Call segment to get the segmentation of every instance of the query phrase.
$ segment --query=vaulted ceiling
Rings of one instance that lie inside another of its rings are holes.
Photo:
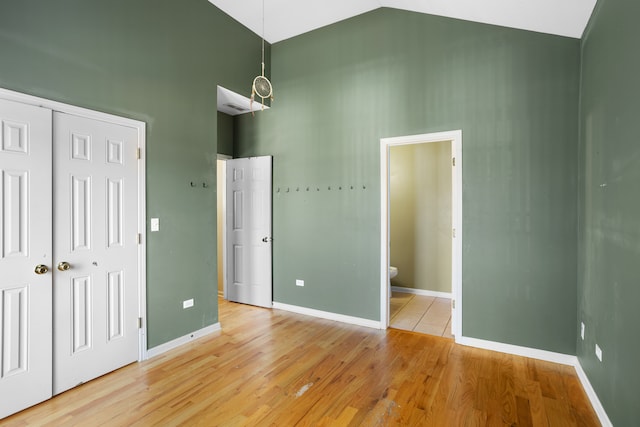
[[[324,0],[318,1],[296,0],[208,0],[213,4],[257,34],[263,36],[263,2],[264,4],[264,37],[270,43],[275,43],[345,19],[383,7],[394,8],[484,23],[576,38],[581,38],[597,0]]]

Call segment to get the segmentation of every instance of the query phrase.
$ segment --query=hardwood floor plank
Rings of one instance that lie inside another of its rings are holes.
[[[0,421],[0,425],[29,426],[292,426],[537,426],[557,425],[598,426],[598,420],[572,368],[541,361],[456,345],[453,340],[393,329],[382,331],[303,316],[298,314],[247,306],[220,301],[221,330],[145,362],[133,364],[61,394],[46,402]]]

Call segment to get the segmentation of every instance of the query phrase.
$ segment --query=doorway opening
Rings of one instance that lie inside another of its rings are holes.
[[[438,335],[450,327],[450,332],[457,340],[461,335],[462,306],[461,295],[461,230],[462,158],[461,154],[462,131],[455,131],[381,139],[381,323],[384,328],[390,326]],[[444,325],[438,326],[443,320],[434,320],[433,316],[444,317]],[[389,276],[394,276],[393,284]]]
[[[217,270],[218,296],[226,299],[226,279],[225,275],[226,249],[226,161],[232,159],[232,156],[221,154],[217,154],[216,168],[217,180]]]
[[[390,148],[389,190],[390,268],[391,293],[389,327],[451,338],[451,255],[452,235],[451,212],[451,177],[452,161],[450,141],[394,146]]]
[[[236,302],[271,306],[272,301],[271,272],[271,207],[271,161],[268,173],[258,170],[254,167],[245,173],[237,164],[247,161],[253,164],[257,159],[233,159],[236,126],[234,117],[251,112],[251,100],[246,97],[221,86],[217,86],[217,158],[216,162],[217,192],[216,212],[217,232],[217,296],[220,324],[225,316],[225,309]],[[267,217],[254,210],[268,200],[269,204],[268,234],[260,235],[257,241],[253,235],[241,241],[237,240],[239,234],[244,235],[250,234],[260,228],[257,223]],[[237,184],[242,181],[253,182],[261,177],[269,179],[269,191],[260,193],[261,186],[256,185],[249,189],[237,189]],[[269,297],[259,301],[253,299],[256,290],[264,291],[268,287]],[[265,265],[264,259],[267,252],[269,256],[268,268],[257,268]],[[238,288],[244,288],[244,293],[238,298]],[[270,278],[268,285],[262,280],[255,280],[266,277]],[[250,230],[247,234],[246,225]]]

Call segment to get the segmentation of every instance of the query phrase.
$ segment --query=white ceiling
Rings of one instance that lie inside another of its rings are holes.
[[[581,38],[597,0],[329,0],[315,1],[295,0],[208,0],[213,4],[257,34],[262,36],[262,10],[264,1],[265,15],[264,37],[270,43],[275,43],[310,31],[381,7],[387,7],[455,18],[576,38]]]
[[[250,99],[242,95],[236,93],[221,86],[217,86],[217,110],[226,114],[234,116],[251,112],[257,112],[265,109],[269,109],[269,107],[265,105],[263,107],[260,97],[256,102],[251,103]]]

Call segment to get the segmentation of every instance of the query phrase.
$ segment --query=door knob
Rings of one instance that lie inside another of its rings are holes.
[[[61,262],[57,265],[57,269],[60,271],[66,271],[70,269],[71,267],[69,263],[67,262]]]
[[[46,265],[40,264],[35,267],[35,273],[39,275],[45,274],[48,272],[48,268]]]
[[[265,237],[261,240],[266,243],[274,241],[273,240],[273,238],[271,237]]]

